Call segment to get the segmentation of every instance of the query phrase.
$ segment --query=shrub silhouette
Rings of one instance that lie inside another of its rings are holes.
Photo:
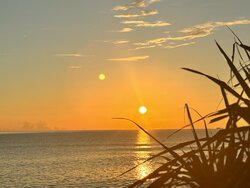
[[[144,186],[148,180],[153,181],[147,187],[186,187],[217,188],[241,188],[250,187],[250,162],[249,158],[250,154],[250,89],[249,85],[250,79],[250,66],[249,62],[250,58],[250,47],[242,43],[235,33],[231,30],[235,37],[235,42],[233,45],[233,52],[231,57],[228,56],[219,44],[215,41],[217,46],[225,59],[231,71],[231,76],[228,83],[198,71],[187,68],[182,69],[206,77],[220,87],[225,107],[224,108],[193,121],[189,106],[185,104],[186,113],[190,123],[177,131],[174,134],[186,127],[190,127],[193,133],[194,141],[185,142],[169,148],[158,140],[134,121],[123,118],[115,118],[128,120],[132,122],[162,146],[164,150],[143,162],[144,163],[158,157],[163,157],[165,161],[162,165],[147,176],[131,185],[130,188]],[[209,135],[206,121],[209,120],[209,123],[214,123],[227,118],[225,127],[212,136]],[[205,128],[205,138],[198,138],[195,123],[203,121]],[[189,150],[180,154],[179,150],[182,150],[189,145]],[[239,120],[246,122],[244,126],[240,125]],[[134,169],[138,165],[123,173],[122,175]],[[236,53],[239,61],[236,65]],[[229,101],[228,95],[232,96]]]

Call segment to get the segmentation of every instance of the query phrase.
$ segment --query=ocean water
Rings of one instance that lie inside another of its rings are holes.
[[[77,131],[75,132],[62,132],[40,133],[16,133],[0,134],[0,187],[80,187],[126,187],[135,181],[144,177],[159,165],[158,161],[147,162],[130,172],[124,175],[119,177],[119,175],[152,155],[162,151],[161,147],[141,131]],[[165,138],[174,131],[172,130],[159,130],[150,132],[165,144],[169,146],[192,139],[192,134],[191,130],[185,130],[169,139]],[[202,134],[202,130],[198,130]]]

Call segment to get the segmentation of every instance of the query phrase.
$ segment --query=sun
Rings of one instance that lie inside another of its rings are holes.
[[[139,109],[139,113],[142,114],[146,114],[148,110],[147,109],[145,106],[140,106]]]
[[[106,78],[105,74],[101,73],[103,74],[99,74],[98,79],[99,77],[99,80],[103,81],[103,80],[107,79]]]

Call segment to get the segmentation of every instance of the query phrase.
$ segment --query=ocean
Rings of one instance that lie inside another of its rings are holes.
[[[122,187],[126,187],[135,181],[144,177],[160,165],[158,160],[145,163],[132,171],[122,176],[119,175],[153,155],[163,150],[161,146],[151,139],[144,133],[140,131],[78,131],[58,132],[36,133],[4,133],[0,134],[0,187],[44,187],[87,187],[113,187],[117,188]],[[157,130],[150,132],[158,139],[168,146],[174,145],[184,141],[192,140],[193,138],[191,130],[184,130],[169,139],[166,137],[175,130]],[[199,134],[203,134],[204,130],[198,130]]]

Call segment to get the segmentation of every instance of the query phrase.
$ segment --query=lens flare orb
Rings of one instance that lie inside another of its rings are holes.
[[[105,74],[101,73],[103,74],[99,74],[98,79],[99,77],[99,80],[103,81],[103,80],[107,79],[106,78]]]

